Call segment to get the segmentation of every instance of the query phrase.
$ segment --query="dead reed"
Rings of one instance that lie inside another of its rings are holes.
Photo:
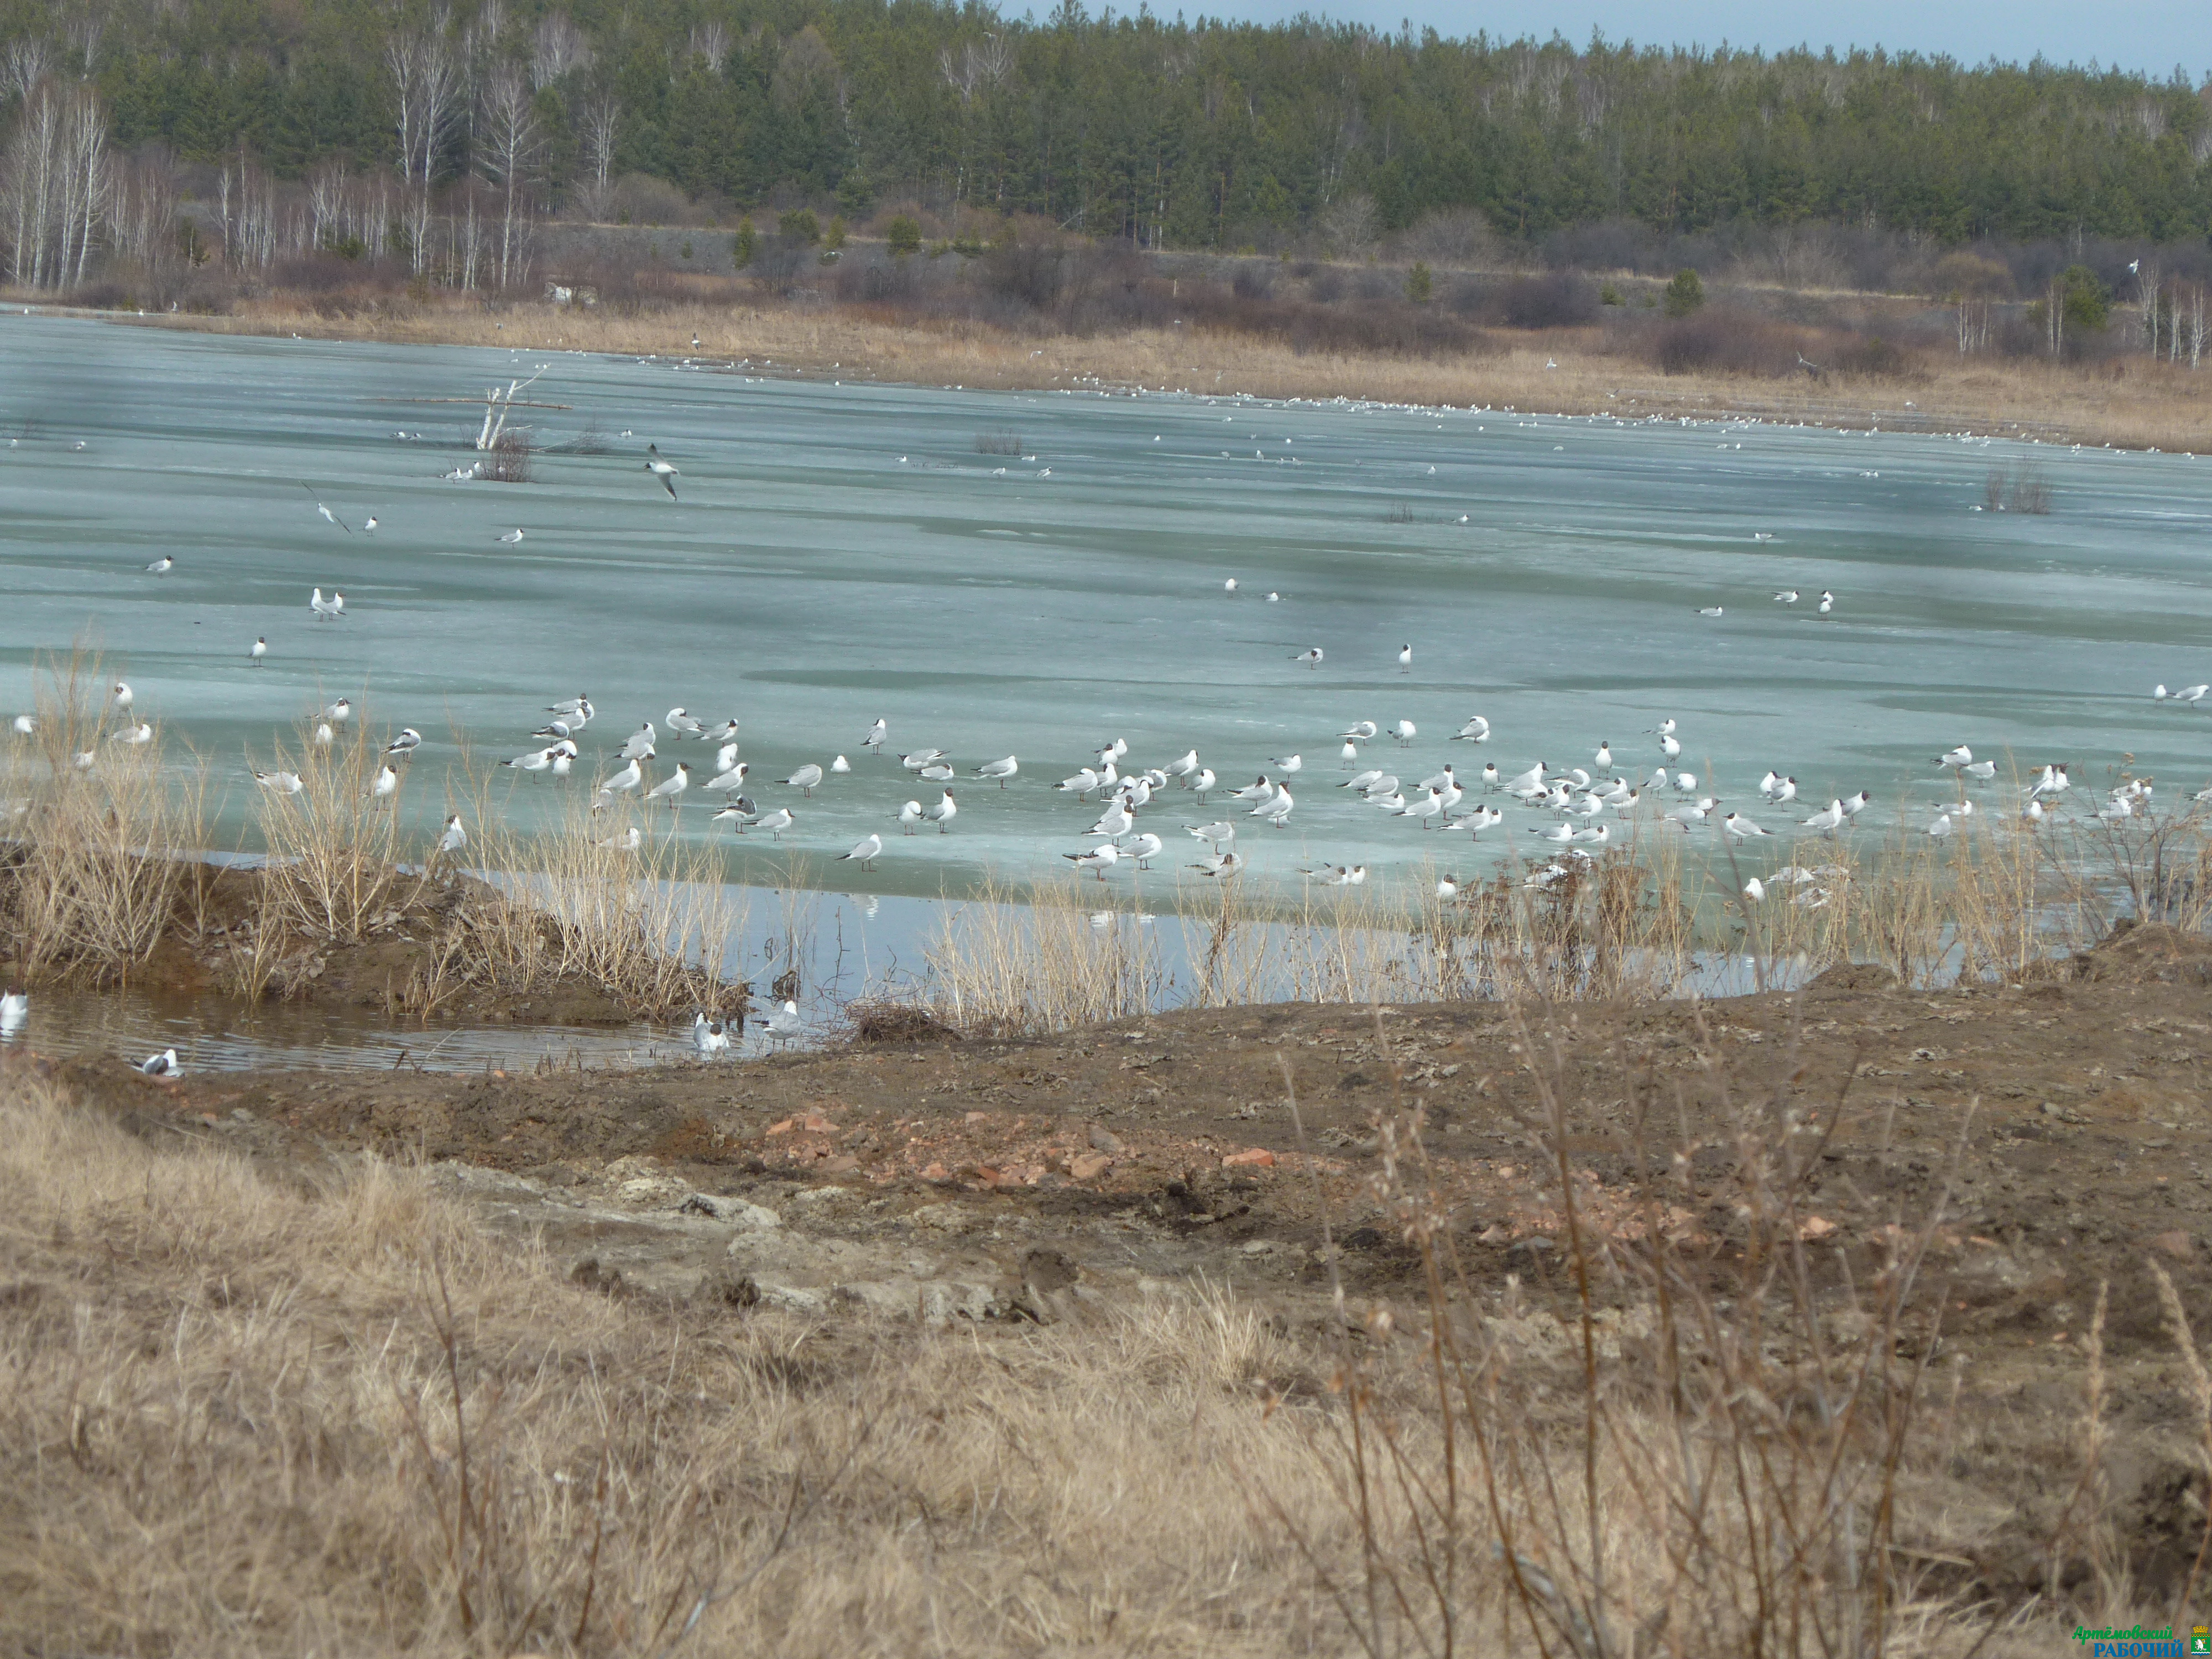
[[[26,978],[64,977],[102,984],[124,983],[173,929],[189,921],[193,855],[202,845],[204,770],[197,764],[173,769],[166,765],[161,733],[133,742],[139,722],[125,714],[109,719],[113,685],[98,653],[81,647],[36,665],[36,733],[12,740],[0,767],[0,831],[9,837],[0,855],[0,932]]]

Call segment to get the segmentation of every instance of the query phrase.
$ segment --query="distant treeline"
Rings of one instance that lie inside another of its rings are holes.
[[[2212,100],[2183,78],[1875,54],[1741,53],[1388,33],[1310,21],[1269,27],[1088,14],[1068,0],[1040,24],[927,0],[178,0],[125,4],[0,0],[0,63],[11,107],[41,79],[94,83],[117,150],[162,143],[187,163],[251,158],[281,178],[336,160],[434,188],[472,177],[557,210],[637,173],[733,210],[814,204],[857,217],[890,204],[1032,214],[1086,235],[1175,248],[1355,247],[1437,215],[1474,210],[1498,233],[1534,240],[1589,221],[1630,221],[1671,235],[1732,224],[1820,221],[1962,240],[2198,239],[2212,229]]]

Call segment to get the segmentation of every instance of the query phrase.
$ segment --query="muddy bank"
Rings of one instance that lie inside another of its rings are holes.
[[[242,1007],[279,1001],[313,1009],[362,1011],[396,1024],[434,1026],[514,1024],[587,1026],[629,1024],[643,1012],[617,989],[584,975],[541,975],[522,990],[483,970],[471,936],[489,927],[513,928],[513,911],[489,884],[465,876],[406,885],[390,904],[369,915],[360,928],[331,933],[276,929],[269,921],[260,870],[194,866],[180,885],[152,952],[112,979],[158,998],[231,1000]],[[696,975],[700,1003],[731,1019],[743,1019],[749,994],[742,984],[710,988]],[[15,983],[71,975],[67,963],[42,976],[21,957],[0,954],[0,977]],[[557,926],[550,917],[533,917],[528,924],[545,951],[558,951]]]
[[[2105,1474],[2132,1566],[2153,1595],[2172,1589],[2198,1541],[2187,1384],[2149,1264],[2172,1275],[2196,1329],[2212,1329],[2212,946],[2143,927],[2031,986],[1917,994],[1843,973],[1795,995],[1638,1007],[1282,1006],[1190,1011],[1024,1042],[923,1037],[739,1063],[523,1077],[243,1073],[149,1084],[115,1065],[8,1061],[58,1072],[84,1099],[149,1133],[228,1146],[275,1169],[304,1170],[366,1152],[428,1164],[496,1231],[538,1241],[582,1284],[737,1317],[766,1304],[833,1321],[1079,1322],[1161,1287],[1219,1286],[1264,1305],[1285,1329],[1338,1329],[1335,1282],[1362,1340],[1391,1340],[1376,1312],[1423,1304],[1421,1265],[1384,1198],[1385,1163],[1413,1170],[1443,1209],[1473,1295],[1518,1312],[1528,1345],[1565,1356],[1574,1304],[1562,1256],[1561,1146],[1576,1206],[1598,1233],[1630,1249],[1645,1220],[1638,1170],[1669,1182],[1662,1224],[1724,1258],[1741,1231],[1747,1121],[1793,1127],[1806,1151],[1800,1199],[1831,1322],[1844,1322],[1905,1237],[1940,1207],[1921,1298],[1899,1340],[1948,1396],[1952,1453],[1932,1493],[1974,1540],[1932,1570],[1964,1589],[2008,1596],[2035,1585],[2079,1467],[2087,1321],[2105,1287],[2104,1365],[2117,1411]],[[1638,1311],[1615,1298],[1605,1316],[1631,1331]],[[1553,1097],[1564,1141],[1541,1127]]]

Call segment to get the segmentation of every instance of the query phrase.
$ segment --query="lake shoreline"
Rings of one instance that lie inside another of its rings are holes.
[[[741,362],[751,372],[806,380],[837,379],[945,390],[1166,394],[1499,409],[1522,414],[1668,420],[1750,420],[1845,429],[1990,437],[2193,454],[2212,453],[2212,402],[2187,372],[2155,364],[2054,366],[1980,359],[1910,377],[1781,380],[1708,373],[1663,374],[1644,363],[1603,353],[1601,328],[1547,330],[1494,355],[1422,360],[1300,350],[1276,343],[1200,331],[1146,330],[1089,337],[1020,336],[976,324],[914,326],[830,309],[695,304],[629,316],[539,303],[501,307],[422,302],[334,316],[276,298],[224,316],[77,312],[116,325],[219,335],[564,350]]]

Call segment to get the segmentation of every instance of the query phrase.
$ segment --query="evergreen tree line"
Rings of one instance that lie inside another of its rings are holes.
[[[70,128],[82,88],[96,94],[108,150],[127,156],[155,146],[235,178],[376,175],[389,211],[370,234],[426,268],[462,246],[451,192],[465,185],[466,257],[498,277],[524,259],[532,216],[554,210],[593,216],[626,174],[661,180],[718,211],[811,206],[854,217],[903,204],[955,220],[965,208],[1037,216],[1072,233],[1155,249],[1358,248],[1430,219],[1473,211],[1499,234],[1539,244],[1580,224],[1627,222],[1662,236],[1819,222],[1940,240],[2193,241],[2212,233],[2212,96],[2187,82],[2042,63],[1975,66],[1910,55],[1761,53],[1399,33],[1308,21],[1273,27],[1091,14],[1067,0],[1041,23],[921,0],[168,0],[160,5],[0,0],[0,89],[9,125],[48,123],[54,200],[76,216],[32,252],[41,270],[83,258],[86,188],[67,180],[91,140]]]

